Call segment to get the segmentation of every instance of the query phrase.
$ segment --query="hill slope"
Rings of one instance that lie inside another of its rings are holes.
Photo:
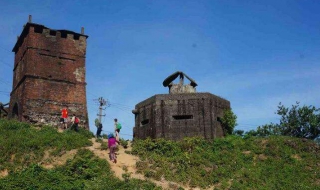
[[[239,137],[232,136],[211,141],[195,138],[188,138],[180,142],[166,141],[162,139],[154,140],[136,140],[131,148],[125,149],[120,146],[117,165],[108,161],[108,152],[105,148],[107,140],[95,140],[90,132],[83,130],[78,133],[71,131],[60,133],[51,127],[36,128],[27,124],[12,121],[0,120],[0,143],[1,147],[0,164],[0,189],[319,189],[320,183],[320,149],[318,145],[311,141],[300,139],[284,137],[254,138],[243,139]]]

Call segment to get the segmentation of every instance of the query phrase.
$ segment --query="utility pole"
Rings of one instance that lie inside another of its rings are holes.
[[[107,101],[105,100],[101,97],[98,99],[99,103],[99,114],[97,114],[99,122],[99,123],[103,123],[101,121],[102,116],[106,116],[104,115],[106,114],[102,115],[102,111],[103,109],[104,111],[103,106],[106,106],[107,105]]]

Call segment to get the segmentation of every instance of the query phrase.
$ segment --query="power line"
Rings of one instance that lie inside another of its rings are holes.
[[[130,114],[132,109],[131,106],[130,106],[123,104],[112,102],[110,102],[110,106],[114,108],[118,109],[127,113],[129,113],[128,110],[129,112],[130,110]],[[237,127],[243,128],[244,130],[248,130],[254,127],[257,127],[262,125],[264,124],[254,124],[242,123],[238,123]],[[129,127],[129,125],[123,122],[120,123],[126,124],[124,126],[124,127],[129,129],[131,128],[126,126],[128,125]],[[105,117],[112,120],[112,118],[108,116]]]
[[[2,82],[0,79],[0,83],[5,84],[7,83],[3,82]]]
[[[128,126],[130,125],[125,122],[121,121],[119,121],[122,125],[123,123],[122,128],[131,129],[133,128],[129,127]],[[108,120],[113,121],[113,118],[109,116],[105,116],[105,118],[110,119]],[[104,121],[103,122],[104,124]]]
[[[131,111],[133,109],[129,108],[120,106],[112,104],[110,105],[113,106],[117,108],[119,108],[123,110]]]
[[[105,130],[101,130],[108,133],[113,133],[113,131]],[[120,135],[123,135],[132,136],[134,135],[120,133]],[[128,129],[131,129],[127,127],[122,125],[122,128],[124,128],[124,127]],[[119,123],[125,124],[127,123],[121,122]],[[106,118],[110,118],[111,119],[110,117],[106,116]]]
[[[0,47],[0,48],[8,52],[12,53],[12,51],[10,51],[7,49],[1,46]]]
[[[98,97],[98,96],[94,94],[89,91],[85,91],[88,93],[92,96],[94,97]]]
[[[113,102],[109,103],[120,107],[121,107],[129,109],[132,109],[132,107],[127,105],[116,103]]]
[[[1,93],[0,94],[1,95],[9,96],[9,94]]]
[[[127,136],[132,136],[134,135],[120,133],[121,137],[122,135]],[[105,132],[107,132],[103,134],[109,133],[113,133],[114,132],[103,130],[101,131]]]
[[[112,104],[110,106],[118,109],[126,112],[130,111],[132,111],[126,108],[119,107]]]
[[[9,82],[5,80],[0,78],[0,82],[6,83],[7,84],[11,84]]]
[[[109,106],[120,110],[126,113],[127,114],[131,114],[132,109],[120,107],[113,104],[109,104],[111,105]]]
[[[1,63],[11,68],[12,68],[12,66],[2,60],[0,60]]]

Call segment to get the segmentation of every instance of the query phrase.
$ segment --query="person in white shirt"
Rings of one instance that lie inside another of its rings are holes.
[[[71,119],[71,123],[72,123],[71,129],[73,129],[77,132],[78,132],[78,128],[79,118],[76,117],[74,113]]]

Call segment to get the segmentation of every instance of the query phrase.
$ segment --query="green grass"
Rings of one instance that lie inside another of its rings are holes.
[[[128,141],[122,138],[120,138],[119,141],[120,141],[120,145],[126,149],[128,146]]]
[[[45,151],[50,150],[52,155],[59,155],[64,152],[73,149],[84,147],[92,144],[88,139],[92,134],[86,130],[82,130],[78,133],[73,131],[66,131],[62,133],[58,133],[57,130],[52,127],[48,126],[44,126],[39,129],[32,126],[26,123],[8,120],[0,120],[0,143],[2,155],[1,153],[0,158],[0,170],[7,169],[10,171],[14,171],[27,167],[31,164],[39,162],[43,157]]]
[[[302,139],[278,136],[265,138],[253,137],[243,138],[236,136],[230,136],[212,141],[208,141],[201,138],[187,138],[179,142],[168,141],[163,139],[151,140],[135,140],[131,153],[139,156],[141,160],[136,165],[138,172],[142,173],[145,177],[160,180],[164,177],[166,180],[181,183],[193,187],[207,188],[214,185],[218,189],[320,189],[320,173],[319,169],[320,151],[319,145],[312,141]],[[92,144],[89,140],[94,134],[82,129],[79,133],[72,131],[66,131],[60,134],[53,127],[47,126],[37,128],[25,123],[5,120],[0,120],[0,170],[8,169],[9,175],[0,179],[0,189],[129,189],[162,189],[147,181],[143,181],[130,178],[130,173],[124,174],[125,181],[120,180],[114,176],[107,161],[96,157],[91,151],[82,148]],[[76,156],[68,160],[64,165],[51,169],[45,169],[38,164],[43,158],[45,151],[50,150],[51,154],[57,156],[61,155],[65,152],[74,149],[78,149]]]
[[[94,137],[92,133],[86,130],[81,130],[77,132],[69,130],[59,134],[53,127],[45,126],[40,128],[24,123],[10,120],[0,120],[0,144],[1,148],[0,163],[1,170],[8,169],[9,175],[0,179],[0,189],[20,190],[21,189],[60,189],[73,190],[84,189],[96,190],[105,189],[144,189],[148,190],[155,189],[161,189],[161,187],[156,187],[154,184],[147,181],[137,180],[128,178],[126,181],[122,181],[114,176],[107,161],[94,156],[92,152],[82,148],[92,144],[88,139]],[[78,149],[77,153],[73,159],[69,159],[64,165],[51,169],[46,169],[37,163],[43,159],[45,151],[50,150],[52,155],[60,155],[71,149]]]
[[[79,190],[83,189],[98,190],[104,189],[108,190],[121,189],[162,189],[149,182],[138,180],[130,180],[126,182],[120,180],[114,177],[106,160],[103,160],[96,157],[88,150],[84,149],[80,149],[74,159],[68,160],[66,164],[51,170],[45,169],[38,165],[34,164],[21,171],[13,173],[7,177],[0,180],[0,189],[8,189],[12,190],[31,189],[69,190]]]
[[[180,182],[193,187],[198,187],[205,188],[214,185],[220,189],[320,189],[320,173],[319,169],[320,151],[319,146],[312,141],[305,141],[301,139],[287,137],[253,138],[244,139],[236,136],[230,136],[210,141],[199,138],[187,138],[182,141],[178,142],[167,141],[163,139],[151,140],[136,140],[133,145],[132,153],[140,156],[142,160],[136,164],[139,172],[150,178],[159,179],[163,176],[170,181]]]

